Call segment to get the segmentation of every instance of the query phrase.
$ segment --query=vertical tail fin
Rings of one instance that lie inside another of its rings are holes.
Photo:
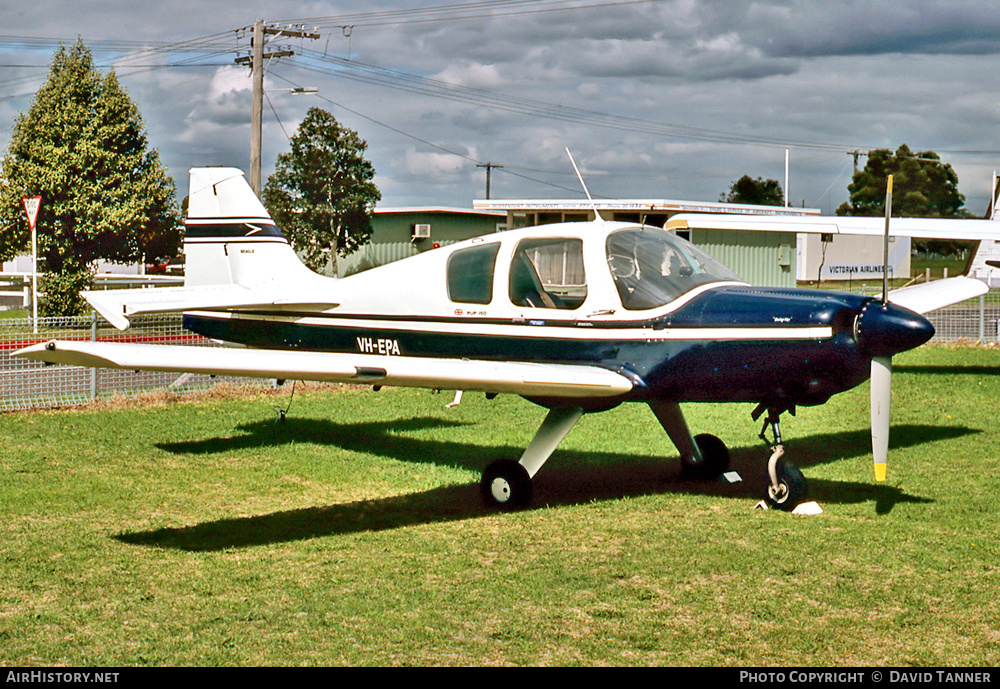
[[[984,282],[990,287],[1000,286],[1000,246],[995,240],[981,240],[969,265],[968,275]],[[1000,224],[1000,182],[1000,178],[994,173],[992,181],[991,198],[991,206],[988,212],[988,218]]]
[[[225,311],[234,309],[284,305],[299,308],[324,309],[336,305],[326,298],[334,281],[316,274],[303,265],[238,170],[227,168],[199,168],[191,170],[188,216],[185,231],[185,286],[150,289],[98,290],[84,293],[91,305],[116,327],[125,330],[134,315],[197,310]]]
[[[286,284],[313,273],[301,263],[295,253],[245,179],[242,171],[232,168],[192,168],[190,172],[189,204],[185,230],[185,287],[234,284],[249,288],[265,286],[278,281]]]

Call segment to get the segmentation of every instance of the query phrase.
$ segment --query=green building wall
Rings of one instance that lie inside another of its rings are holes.
[[[471,238],[493,233],[505,227],[506,214],[502,212],[487,212],[440,208],[376,209],[373,219],[373,231],[371,241],[351,256],[338,258],[339,273],[342,277],[348,275]],[[426,238],[414,238],[414,225],[430,225],[430,236]]]
[[[724,264],[749,284],[759,286],[796,287],[796,236],[792,233],[717,230],[692,230],[690,240],[696,245]]]
[[[345,276],[477,236],[486,235],[506,228],[510,218],[505,211],[477,211],[432,207],[376,210],[373,220],[372,242],[350,256],[338,258],[339,274]],[[718,230],[678,230],[678,234],[688,239],[727,266],[750,284],[762,286],[792,287],[796,286],[796,235],[789,233]],[[430,237],[414,238],[414,225],[430,225]]]

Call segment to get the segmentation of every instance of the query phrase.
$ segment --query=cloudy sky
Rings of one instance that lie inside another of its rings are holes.
[[[473,199],[486,197],[486,163],[493,163],[492,198],[581,198],[565,149],[570,148],[594,197],[715,201],[742,174],[785,181],[786,150],[790,202],[831,213],[846,197],[856,151],[900,146],[935,151],[956,169],[969,211],[985,212],[993,173],[1000,168],[1000,12],[995,1],[750,0],[521,0],[409,2],[313,1],[119,2],[34,0],[0,6],[0,145],[5,151],[17,113],[29,109],[58,45],[82,38],[103,68],[113,68],[142,111],[151,145],[158,149],[182,196],[187,192],[187,168],[211,164],[249,168],[250,72],[233,61],[250,48],[247,28],[256,20],[304,25],[320,34],[319,40],[272,38],[271,49],[286,46],[297,54],[270,62],[266,82],[263,164],[265,178],[309,107],[325,108],[366,139],[385,206],[436,205],[471,207]],[[290,96],[291,87],[317,87],[315,96]]]

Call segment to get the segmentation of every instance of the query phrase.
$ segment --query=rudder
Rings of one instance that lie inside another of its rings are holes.
[[[290,245],[244,178],[243,172],[234,168],[192,168],[190,172],[189,203],[184,242],[185,260],[185,287],[234,284],[246,287],[257,287],[311,272],[301,263]]]

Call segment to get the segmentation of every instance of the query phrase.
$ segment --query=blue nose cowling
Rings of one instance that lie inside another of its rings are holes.
[[[860,348],[869,356],[889,356],[918,347],[932,338],[935,332],[934,326],[921,315],[892,303],[884,304],[878,300],[871,300],[864,305],[860,311],[856,323],[856,339]]]

